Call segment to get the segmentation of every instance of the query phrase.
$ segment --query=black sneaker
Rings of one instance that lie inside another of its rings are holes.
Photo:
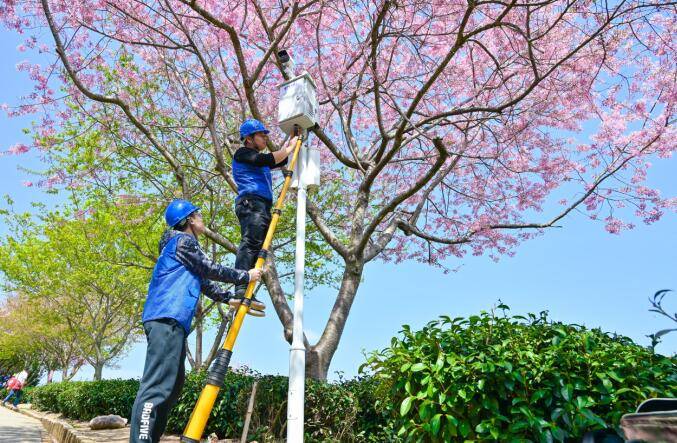
[[[263,312],[266,308],[265,304],[264,304],[255,297],[252,297],[250,307],[248,314],[254,316],[261,317],[265,316],[265,312]],[[232,296],[228,302],[230,306],[237,309],[240,305],[245,296],[241,294],[237,294]]]

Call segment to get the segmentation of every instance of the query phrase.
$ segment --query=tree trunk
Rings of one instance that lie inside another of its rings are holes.
[[[293,314],[288,302],[288,300],[280,284],[279,276],[276,267],[274,254],[270,254],[265,265],[266,272],[262,279],[265,284],[277,315],[283,327],[283,334],[287,342],[291,344],[293,332]]]
[[[221,318],[221,322],[220,324],[213,344],[210,351],[205,359],[204,364],[204,368],[209,368],[211,364],[216,357],[218,350],[221,349],[223,337],[227,328],[232,321],[234,313],[234,311],[231,311],[228,307],[228,311],[224,311],[221,306],[217,306]]]
[[[360,282],[363,266],[362,262],[357,262],[352,264],[347,264],[344,273],[341,285],[334,305],[324,331],[317,344],[309,348],[306,355],[306,377],[321,380],[326,380],[329,371],[329,367],[334,354],[336,351]]]
[[[330,361],[326,360],[321,352],[317,350],[316,346],[312,346],[306,353],[306,379],[325,380],[327,378]]]
[[[67,363],[66,367],[62,370],[62,381],[68,381],[72,379],[83,365],[86,361],[82,359],[78,359],[73,365],[73,366],[69,374],[69,367]]]
[[[94,374],[94,381],[100,381],[102,378],[102,372],[104,364],[104,362],[97,362],[97,363],[93,365],[95,371]]]

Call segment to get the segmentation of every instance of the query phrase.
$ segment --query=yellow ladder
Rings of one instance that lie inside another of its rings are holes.
[[[234,345],[245,317],[249,309],[256,284],[255,280],[249,282],[241,304],[238,308],[234,319],[230,327],[222,348],[218,352],[216,357],[208,372],[207,381],[194,408],[180,441],[186,443],[199,443],[218,394],[223,384],[228,368]],[[303,141],[303,135],[299,132],[298,138],[289,167],[284,172],[285,180],[280,195],[272,212],[272,218],[260,253],[254,267],[261,270],[265,262],[276,228],[287,191],[290,185],[292,176]]]

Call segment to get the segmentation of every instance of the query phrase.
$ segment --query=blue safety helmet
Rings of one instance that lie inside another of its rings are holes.
[[[241,125],[239,130],[240,134],[240,139],[243,140],[248,136],[261,132],[267,135],[270,131],[266,129],[262,122],[258,120],[254,119],[246,119]]]
[[[173,227],[180,223],[183,220],[193,213],[199,210],[199,208],[186,200],[180,199],[175,199],[168,205],[165,211],[165,219],[168,226]]]

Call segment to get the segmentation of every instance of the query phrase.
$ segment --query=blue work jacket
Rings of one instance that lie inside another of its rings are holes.
[[[188,335],[200,292],[217,301],[227,301],[231,294],[211,280],[240,284],[249,283],[249,275],[247,271],[225,267],[211,261],[201,249],[197,241],[192,235],[178,231],[171,230],[166,232],[160,243],[160,255],[154,268],[142,317],[143,322],[164,318],[172,318],[179,322]]]

